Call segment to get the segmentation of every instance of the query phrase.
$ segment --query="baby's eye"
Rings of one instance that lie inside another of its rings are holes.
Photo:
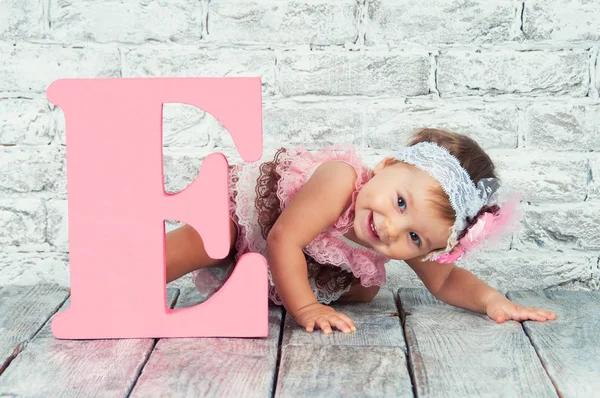
[[[406,204],[403,198],[402,197],[398,197],[398,206],[402,209],[400,210],[405,210],[406,206]]]
[[[412,241],[418,246],[422,245],[419,237],[416,233],[412,232],[410,232],[410,236]]]

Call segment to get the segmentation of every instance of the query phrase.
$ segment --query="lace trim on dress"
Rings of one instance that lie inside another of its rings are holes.
[[[278,167],[288,153],[286,149],[280,148],[274,156],[273,161],[265,162],[259,166],[259,174],[256,180],[256,198],[254,203],[262,237],[265,242],[272,227],[280,215],[284,208],[278,195],[278,185],[282,178],[278,171]],[[356,277],[350,272],[330,264],[317,262],[314,258],[304,253],[307,264],[308,279],[313,290],[320,302],[330,302],[336,300],[354,284],[360,283],[360,279]],[[271,300],[280,304],[280,299],[274,287],[270,291]],[[273,286],[272,276],[269,270],[269,280]]]
[[[371,170],[367,168],[356,154],[351,145],[335,145],[323,149],[317,153],[310,152],[301,147],[286,151],[286,156],[282,157],[280,162],[277,166],[277,172],[281,177],[277,191],[277,195],[281,201],[283,209],[295,194],[306,182],[311,172],[314,171],[315,166],[327,161],[338,160],[343,161],[353,166],[357,174],[357,179],[355,183],[355,189],[351,199],[351,203],[347,210],[342,214],[333,226],[338,232],[345,233],[351,228],[353,223],[356,198],[360,189],[370,178],[372,174]]]
[[[286,155],[282,157],[276,168],[277,172],[281,177],[278,184],[277,195],[281,202],[281,207],[284,208],[294,195],[306,182],[309,176],[318,165],[326,161],[339,160],[350,164],[354,169],[357,175],[355,187],[349,207],[329,229],[326,233],[321,233],[304,251],[321,264],[329,264],[340,267],[345,263],[351,267],[353,275],[361,280],[363,286],[381,285],[385,283],[385,269],[383,265],[390,259],[366,248],[348,245],[336,238],[348,232],[353,227],[355,204],[358,193],[362,187],[372,176],[372,172],[355,153],[354,148],[350,145],[338,145],[325,148],[317,153],[310,152],[301,147],[286,151]]]
[[[335,236],[346,244],[356,249],[364,250],[370,252],[374,254],[378,254],[378,252],[368,247],[362,245],[348,238],[344,235]]]

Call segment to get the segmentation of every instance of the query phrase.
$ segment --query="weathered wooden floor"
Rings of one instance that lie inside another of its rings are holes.
[[[56,312],[69,305],[67,290],[55,286],[39,285],[31,287],[0,287],[0,397],[155,397],[272,397],[367,397],[446,397],[491,396],[520,397],[600,397],[600,292],[546,291],[509,293],[509,297],[519,303],[547,308],[558,313],[558,320],[546,323],[529,322],[496,324],[484,316],[453,308],[437,301],[424,290],[400,290],[396,296],[383,290],[373,303],[336,306],[353,318],[359,330],[351,335],[338,333],[328,336],[321,333],[308,334],[298,327],[276,307],[270,308],[270,331],[267,339],[146,339],[71,341],[54,339],[49,328],[49,321]],[[177,308],[195,304],[193,291],[168,290],[168,299]]]

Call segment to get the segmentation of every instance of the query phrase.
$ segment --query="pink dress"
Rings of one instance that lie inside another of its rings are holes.
[[[320,164],[332,160],[344,161],[354,168],[358,176],[351,204],[335,223],[321,233],[307,246],[303,249],[307,263],[309,283],[319,302],[327,304],[338,299],[354,285],[359,283],[366,287],[375,285],[382,286],[386,280],[385,263],[390,259],[370,249],[360,245],[343,236],[353,226],[355,201],[359,190],[372,176],[371,170],[360,160],[351,146],[332,146],[317,152],[310,152],[298,147],[292,150],[280,149],[275,155],[273,161],[246,163],[230,167],[230,217],[238,227],[235,262],[227,266],[204,268],[193,272],[193,280],[199,292],[207,298],[222,286],[231,273],[240,256],[248,252],[261,253],[268,260],[266,239],[271,228],[283,210]],[[281,304],[281,300],[272,282],[269,271],[269,297],[276,304]]]

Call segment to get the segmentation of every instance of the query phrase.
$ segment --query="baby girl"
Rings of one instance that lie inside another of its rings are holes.
[[[193,271],[194,284],[202,294],[211,295],[223,285],[241,255],[250,252],[260,253],[267,259],[269,270],[269,297],[274,303],[283,305],[296,322],[310,332],[316,327],[329,334],[334,326],[346,334],[357,329],[348,316],[327,305],[334,301],[370,302],[386,280],[385,263],[392,259],[405,260],[435,297],[454,306],[483,313],[499,323],[509,319],[543,321],[555,319],[555,314],[545,310],[519,306],[466,270],[455,265],[455,261],[473,250],[488,236],[515,222],[511,216],[515,203],[502,203],[499,193],[500,184],[489,156],[470,137],[436,129],[423,129],[416,133],[407,147],[400,149],[394,156],[383,159],[372,169],[368,168],[350,147],[329,147],[315,153],[299,148],[292,150],[280,149],[272,161],[247,163],[231,166],[229,179],[231,250],[229,258],[217,260],[208,258],[200,235],[187,224],[167,234],[167,282]]]

